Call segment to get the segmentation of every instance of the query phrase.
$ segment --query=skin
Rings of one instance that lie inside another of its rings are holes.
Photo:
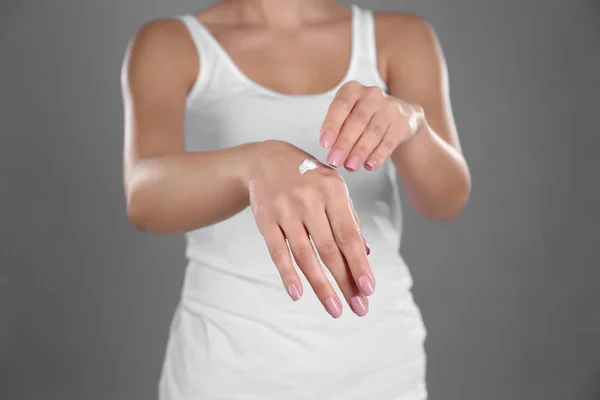
[[[466,205],[470,193],[471,183],[469,170],[463,155],[452,112],[449,92],[447,68],[442,50],[433,28],[421,18],[403,13],[379,14],[376,18],[376,29],[377,45],[382,49],[380,73],[387,82],[391,96],[386,96],[376,87],[366,87],[351,81],[340,89],[331,105],[321,130],[321,142],[324,147],[332,147],[327,160],[337,167],[343,165],[350,171],[357,171],[363,163],[367,171],[379,168],[386,159],[391,158],[413,208],[429,219],[450,221],[459,217]],[[411,132],[410,119],[415,121],[417,129]],[[328,130],[332,138],[323,140]]]
[[[343,306],[326,276],[309,241],[310,235],[321,258],[343,293],[345,301],[358,316],[368,313],[368,296],[373,293],[376,283],[369,264],[359,222],[344,182],[335,169],[343,166],[350,171],[358,170],[362,164],[368,170],[377,169],[388,157],[394,163],[413,207],[429,218],[447,220],[455,219],[465,206],[470,188],[470,177],[461,150],[449,102],[446,69],[440,47],[430,26],[418,17],[401,13],[376,15],[376,33],[380,74],[388,83],[390,95],[352,81],[342,85],[330,106],[321,130],[314,138],[331,149],[329,163],[300,176],[297,167],[309,154],[284,141],[270,140],[212,152],[185,152],[183,126],[187,96],[197,77],[201,61],[184,25],[176,20],[153,21],[141,27],[129,47],[123,64],[122,81],[125,117],[124,179],[128,216],[136,228],[162,234],[179,233],[211,225],[228,218],[250,206],[285,288],[295,301],[303,295],[303,288],[292,262],[293,258],[327,311],[336,319],[342,314]],[[196,15],[224,47],[241,70],[257,83],[280,93],[295,94],[321,93],[337,85],[348,64],[350,9],[330,0],[225,0]],[[274,172],[267,166],[275,164],[281,166]]]

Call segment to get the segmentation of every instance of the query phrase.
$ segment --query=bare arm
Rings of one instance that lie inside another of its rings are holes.
[[[450,101],[447,71],[444,57],[435,33],[428,23],[418,17],[400,14],[394,16],[397,20],[397,34],[389,53],[388,77],[390,94],[402,100],[422,107],[425,118],[417,135],[396,148],[391,157],[411,203],[418,212],[432,219],[450,220],[457,218],[465,207],[470,191],[471,183],[469,169],[463,156],[453,117]]]
[[[378,17],[378,37],[385,37],[383,54],[388,54],[386,72],[390,96],[386,96],[379,86],[366,86],[357,81],[346,82],[338,91],[330,105],[320,131],[320,142],[322,146],[331,149],[327,158],[329,164],[335,167],[345,166],[348,171],[357,171],[363,166],[370,171],[380,168],[388,158],[393,162],[411,204],[416,211],[431,219],[452,220],[460,216],[469,196],[471,183],[469,170],[462,153],[451,110],[446,67],[443,55],[433,29],[423,19],[403,13],[393,13]]]
[[[359,221],[353,209],[344,180],[333,170],[324,165],[303,175],[297,170],[300,163],[311,155],[284,141],[269,140],[211,152],[185,152],[183,128],[186,98],[197,77],[199,59],[183,25],[178,21],[157,21],[142,28],[131,45],[123,65],[123,88],[126,123],[125,130],[124,179],[129,217],[134,226],[157,233],[175,233],[200,228],[228,218],[250,205],[274,263],[290,296],[296,301],[303,293],[302,284],[292,263],[289,248],[297,264],[307,278],[323,305],[335,319],[342,314],[342,304],[322,269],[309,238],[313,239],[318,253],[338,283],[347,302],[359,316],[368,313],[368,296],[374,292],[375,282],[361,235]]]
[[[122,85],[125,114],[124,180],[128,214],[131,222],[136,228],[162,234],[183,232],[209,225],[225,219],[241,211],[249,204],[246,173],[259,144],[254,143],[220,151],[208,152],[185,152],[183,128],[186,98],[197,76],[199,61],[193,43],[182,23],[175,20],[163,20],[150,23],[142,27],[132,42],[125,57],[122,73]]]

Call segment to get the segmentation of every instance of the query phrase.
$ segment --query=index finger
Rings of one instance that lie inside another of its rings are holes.
[[[320,145],[329,149],[335,141],[344,123],[352,111],[360,96],[361,84],[355,81],[350,81],[343,85],[336,94],[333,100],[330,104],[320,131]]]
[[[341,196],[333,196],[327,206],[326,211],[334,236],[339,248],[344,256],[354,279],[357,285],[364,294],[368,296],[374,293],[375,281],[370,264],[368,261],[365,247],[360,230],[354,219],[354,215],[350,204],[347,197]]]

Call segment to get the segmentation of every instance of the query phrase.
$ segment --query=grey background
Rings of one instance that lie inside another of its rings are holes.
[[[450,225],[425,221],[407,208],[403,250],[415,278],[414,292],[427,324],[428,378],[431,400],[504,400],[508,399],[581,400],[600,399],[600,266],[598,129],[597,125],[600,60],[600,2],[591,0],[485,1],[451,0],[372,1],[356,3],[377,10],[408,10],[426,17],[436,28],[448,59],[456,120],[473,176],[473,196],[463,219]],[[121,182],[122,124],[119,71],[128,38],[146,20],[198,10],[208,3],[189,0],[145,0],[60,1],[4,0],[0,7],[0,224],[0,400],[154,399],[170,319],[180,291],[184,262],[182,237],[160,237],[134,232],[126,220]]]

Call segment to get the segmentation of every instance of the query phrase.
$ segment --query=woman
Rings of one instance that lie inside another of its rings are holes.
[[[180,302],[173,320],[159,387],[161,400],[224,400],[247,399],[274,400],[341,400],[370,398],[378,400],[426,399],[424,327],[411,293],[412,277],[398,252],[401,217],[396,183],[400,180],[414,209],[431,219],[453,220],[463,211],[470,189],[470,179],[452,118],[444,59],[432,28],[418,17],[402,13],[376,14],[356,6],[347,7],[330,0],[224,0],[198,14],[150,22],[140,29],[126,54],[122,78],[126,117],[124,167],[128,214],[135,228],[161,234],[186,233],[188,265]]]

